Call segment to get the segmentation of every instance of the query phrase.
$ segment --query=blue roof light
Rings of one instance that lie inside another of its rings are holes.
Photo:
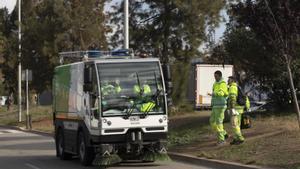
[[[118,49],[120,50],[108,51],[93,50],[83,51],[77,51],[63,52],[59,53],[60,59],[61,64],[63,64],[65,58],[68,59],[66,58],[72,59],[70,58],[85,59],[121,59],[119,58],[126,59],[133,58],[133,51],[128,49]]]
[[[103,56],[102,52],[97,50],[89,50],[91,51],[87,51],[88,57],[91,58],[95,58]]]
[[[111,55],[114,56],[130,56],[130,50],[126,49],[118,49],[120,50],[115,50],[111,52]]]

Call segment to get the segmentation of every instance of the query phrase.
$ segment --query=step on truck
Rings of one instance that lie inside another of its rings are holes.
[[[68,62],[55,68],[53,80],[53,115],[55,130],[55,138],[57,157],[64,160],[77,156],[83,165],[109,165],[128,160],[139,160],[145,162],[152,162],[162,157],[167,157],[166,150],[166,143],[168,127],[167,98],[167,94],[165,82],[170,80],[170,74],[168,66],[161,66],[159,59],[155,58],[135,58],[130,50],[120,50],[111,52],[95,51],[87,51],[65,52],[60,53],[60,59],[62,63]]]

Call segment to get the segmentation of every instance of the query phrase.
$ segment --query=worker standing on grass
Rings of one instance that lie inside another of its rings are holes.
[[[228,109],[230,113],[231,117],[231,123],[234,135],[233,137],[233,141],[229,144],[234,145],[236,145],[240,144],[244,142],[244,138],[242,135],[240,127],[241,123],[241,118],[244,111],[245,105],[247,108],[247,100],[249,103],[249,99],[247,99],[247,97],[243,95],[242,91],[239,88],[236,82],[236,79],[232,76],[231,75],[228,79],[228,88],[229,92],[228,105]]]
[[[228,88],[226,82],[223,80],[221,71],[216,71],[214,74],[215,79],[215,83],[213,85],[213,89],[212,93],[208,93],[208,95],[212,96],[212,100],[211,102],[212,108],[212,112],[210,118],[210,124],[212,128],[217,134],[217,138],[218,140],[217,145],[223,145],[227,142],[224,140],[228,138],[228,134],[227,133],[224,129],[223,125],[224,115],[225,110],[226,112],[227,104]]]

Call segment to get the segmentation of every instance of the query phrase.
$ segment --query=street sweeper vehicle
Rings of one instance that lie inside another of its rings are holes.
[[[168,159],[166,151],[166,142],[168,127],[167,100],[167,92],[166,87],[170,83],[164,83],[170,80],[170,72],[168,66],[161,66],[159,59],[155,58],[135,58],[130,50],[109,51],[111,52],[97,51],[89,51],[67,52],[60,53],[61,62],[68,62],[55,68],[53,80],[53,115],[55,130],[55,138],[57,157],[63,160],[70,158],[77,155],[83,165],[109,165],[121,162],[127,160],[139,160],[145,162]]]

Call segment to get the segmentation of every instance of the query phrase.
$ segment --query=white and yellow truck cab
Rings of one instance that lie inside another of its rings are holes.
[[[73,156],[78,156],[83,165],[97,164],[102,165],[107,165],[127,160],[156,161],[155,154],[166,155],[166,143],[168,128],[167,95],[165,83],[170,77],[164,77],[163,72],[169,76],[169,70],[162,67],[158,58],[134,58],[129,50],[119,50],[110,52],[96,51],[88,51],[64,52],[60,53],[61,62],[68,61],[68,64],[63,64],[55,68],[53,82],[53,115],[55,130],[55,137],[57,157],[63,159],[67,159]],[[108,160],[104,161],[110,157],[115,160]]]

